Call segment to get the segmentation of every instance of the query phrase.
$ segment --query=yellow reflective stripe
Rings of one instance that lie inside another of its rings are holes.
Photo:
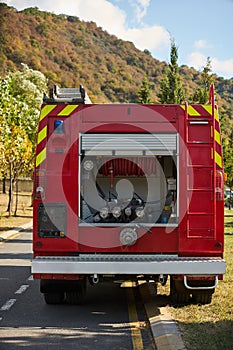
[[[46,158],[46,148],[45,148],[37,155],[36,160],[36,167],[40,165]]]
[[[221,144],[221,139],[220,134],[216,129],[214,133],[215,135],[215,140],[220,146]]]
[[[129,323],[130,323],[131,336],[134,350],[139,350],[143,349],[143,345],[142,336],[140,328],[140,324],[138,319],[138,315],[136,307],[136,304],[133,291],[133,282],[128,282],[131,283],[131,286],[129,285],[126,291],[127,295],[128,307]]]
[[[193,107],[189,105],[188,106],[188,115],[191,116],[201,116],[201,114]],[[186,110],[185,109],[185,106],[184,105],[180,105],[182,109]]]
[[[212,115],[212,105],[202,105],[203,108],[211,115]]]
[[[78,106],[79,105],[69,105],[65,107],[62,111],[58,113],[58,116],[67,116],[71,114]]]
[[[212,115],[212,106],[210,105],[202,105],[203,108],[211,115]],[[214,109],[214,116],[217,122],[218,121],[219,123],[219,118],[217,109],[215,107]]]
[[[47,126],[46,126],[38,133],[38,137],[37,142],[38,144],[43,140],[46,138],[47,134]]]
[[[188,114],[191,116],[200,116],[201,115],[196,109],[189,105],[188,108]]]
[[[45,105],[42,109],[40,115],[40,119],[39,119],[40,121],[44,119],[57,105]]]
[[[215,120],[219,122],[219,117],[217,109],[214,109],[214,114]]]
[[[219,153],[215,151],[215,161],[217,165],[221,168],[222,168],[222,158],[220,154],[219,156]]]

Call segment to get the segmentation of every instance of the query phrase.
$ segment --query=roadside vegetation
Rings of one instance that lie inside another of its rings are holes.
[[[14,186],[18,194],[18,181],[19,177],[29,176],[33,168],[38,118],[43,94],[47,87],[47,81],[45,77],[41,72],[30,69],[27,65],[23,65],[22,71],[12,72],[4,77],[0,77],[0,166],[0,180],[3,180],[3,187],[5,187],[5,181],[9,178],[9,189],[3,188],[3,193],[9,192],[7,210],[10,217],[13,213],[17,217],[18,205],[18,200],[16,197],[14,211],[13,208],[13,194]]]
[[[175,307],[169,304],[170,302],[168,298],[169,292],[169,285],[164,286],[166,287],[158,286],[158,294],[163,295],[163,303],[166,303],[169,311],[173,318],[176,320],[186,346],[187,350],[217,350],[221,349],[226,350],[231,350],[233,342],[233,298],[232,294],[233,288],[233,216],[233,210],[225,210],[225,252],[224,256],[227,264],[227,270],[222,281],[220,281],[213,296],[212,303],[205,305],[196,305],[194,304]]]

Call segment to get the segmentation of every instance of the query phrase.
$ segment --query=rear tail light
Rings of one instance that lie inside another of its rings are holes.
[[[224,175],[223,171],[217,170],[216,173],[216,190],[215,188],[216,196],[216,200],[224,200]]]

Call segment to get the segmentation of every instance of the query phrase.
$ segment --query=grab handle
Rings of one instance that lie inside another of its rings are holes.
[[[187,276],[184,276],[184,284],[186,288],[190,290],[195,290],[193,289],[198,290],[196,289],[201,290],[206,290],[215,289],[217,287],[218,283],[218,276],[215,276],[215,282],[213,286],[199,286],[201,287],[195,286],[195,287],[188,285]]]

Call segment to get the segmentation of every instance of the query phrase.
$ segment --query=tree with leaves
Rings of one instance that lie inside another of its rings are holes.
[[[207,59],[206,65],[201,73],[201,82],[200,86],[195,92],[193,97],[193,101],[196,103],[204,104],[208,103],[209,97],[209,91],[210,85],[214,82],[214,78],[212,73],[211,75],[212,68],[211,67],[211,61],[209,56]]]
[[[150,86],[147,77],[145,76],[142,82],[141,88],[140,89],[138,93],[138,100],[137,102],[141,104],[147,104],[151,103],[150,90]]]
[[[29,173],[33,167],[33,163],[37,128],[38,117],[43,94],[47,89],[47,81],[45,77],[41,72],[32,70],[23,64],[23,70],[9,73],[8,75],[0,79],[0,141],[0,177],[3,178],[9,177],[10,181],[8,207],[9,215],[11,215],[13,190],[13,183],[17,181],[18,177]],[[15,216],[17,210],[16,207]]]
[[[184,99],[185,92],[184,94],[184,89],[182,88],[179,74],[178,59],[178,50],[176,45],[173,38],[172,38],[171,42],[170,63],[166,66],[165,71],[165,73],[160,83],[160,92],[158,95],[159,99],[161,103],[174,104],[179,104],[183,102],[185,98]]]

